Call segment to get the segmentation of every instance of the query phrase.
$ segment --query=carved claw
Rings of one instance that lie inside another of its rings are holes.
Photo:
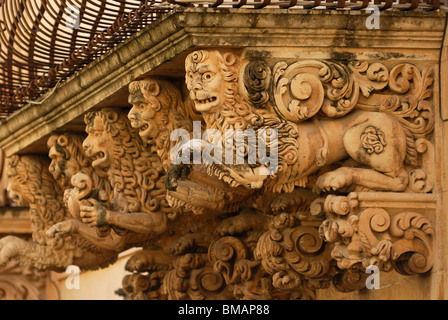
[[[178,185],[178,179],[187,179],[189,175],[191,170],[191,166],[190,165],[182,164],[174,164],[168,171],[165,180],[165,188],[170,191],[174,191],[177,189]]]
[[[215,229],[215,233],[221,236],[233,235],[261,228],[266,225],[268,221],[268,217],[264,215],[255,213],[243,213],[236,216],[227,219],[221,222]]]
[[[318,178],[313,188],[313,192],[318,194],[322,192],[328,192],[340,190],[350,186],[353,184],[353,174],[351,170],[344,170],[347,168],[339,168],[338,170],[332,171],[324,174]]]
[[[169,252],[174,255],[180,255],[187,252],[189,249],[194,248],[195,244],[195,242],[194,238],[185,236],[176,240],[169,248]]]
[[[67,235],[75,233],[78,231],[78,225],[77,220],[71,219],[56,224],[54,225],[46,231],[46,235],[51,238],[61,238]]]
[[[13,236],[7,236],[1,239],[0,240],[0,266],[4,266],[12,259],[16,258],[27,244],[28,243],[24,240]]]
[[[191,233],[183,236],[172,243],[169,249],[169,252],[174,255],[179,255],[194,251],[195,253],[198,248],[202,248],[206,251],[213,240],[212,236],[206,233],[200,232],[194,232],[196,233]]]

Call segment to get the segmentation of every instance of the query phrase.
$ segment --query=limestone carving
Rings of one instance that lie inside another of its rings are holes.
[[[326,198],[322,209],[327,219],[321,224],[320,231],[322,238],[335,245],[331,254],[341,269],[349,269],[356,265],[360,265],[364,269],[371,265],[377,265],[382,271],[390,271],[393,267],[397,272],[407,275],[425,273],[431,269],[433,262],[432,244],[431,242],[434,231],[431,221],[421,213],[413,210],[408,210],[391,214],[386,209],[379,207],[363,208],[360,203],[366,195],[351,193],[347,196],[341,196],[331,195]],[[405,202],[407,198],[402,195],[400,201]],[[404,202],[401,207],[406,208]],[[387,200],[387,195],[382,197]]]
[[[127,262],[125,268],[125,269],[133,274],[127,275],[123,278],[123,288],[130,300],[165,300],[166,296],[161,292],[161,288],[165,275],[169,269],[172,258],[161,250],[147,249],[143,249],[134,254]]]
[[[271,129],[278,129],[278,171],[270,176],[261,174],[262,164],[249,169],[245,166],[214,164],[209,166],[209,171],[234,185],[243,185],[249,188],[263,188],[279,192],[291,192],[295,186],[309,187],[308,178],[318,172],[321,167],[334,163],[349,157],[365,168],[342,167],[319,176],[313,187],[316,192],[321,192],[352,189],[358,187],[374,190],[404,191],[408,184],[408,174],[404,168],[405,163],[415,163],[415,138],[425,136],[431,132],[434,122],[434,116],[430,103],[425,100],[429,97],[428,87],[431,83],[431,73],[426,70],[421,73],[412,65],[399,65],[390,72],[380,64],[369,65],[365,63],[354,64],[349,68],[341,64],[310,61],[299,62],[289,66],[283,62],[274,66],[272,73],[274,103],[270,106],[266,100],[263,108],[249,101],[255,90],[246,89],[249,98],[244,99],[244,91],[238,77],[245,63],[233,53],[201,50],[190,54],[186,61],[186,82],[196,109],[202,113],[208,129],[216,129],[224,135],[227,129],[252,129],[256,131]],[[367,97],[377,90],[385,88],[388,83],[391,92],[408,93],[405,97],[389,93],[373,100],[379,105],[363,104],[360,100],[360,95]],[[261,97],[269,94],[269,67],[261,65],[261,69],[266,71],[260,82],[266,84],[258,88]],[[328,117],[315,116],[319,111]],[[252,78],[245,81],[250,88]]]
[[[174,214],[174,210],[167,205],[165,198],[165,190],[163,186],[163,169],[159,157],[155,154],[148,152],[144,149],[136,131],[130,127],[126,114],[110,110],[97,111],[86,115],[86,131],[88,135],[83,144],[86,154],[92,161],[93,168],[107,178],[112,188],[114,199],[111,203],[112,208],[107,208],[99,201],[91,198],[80,207],[80,214],[84,223],[94,226],[110,225],[120,232],[132,231],[139,233],[154,233],[159,234],[165,231],[169,214]]]
[[[330,283],[331,259],[330,255],[331,249],[331,245],[326,244],[319,234],[319,226],[322,221],[318,219],[315,220],[304,217],[299,220],[293,215],[284,213],[278,216],[272,221],[270,230],[263,234],[257,243],[255,254],[256,258],[260,261],[266,271],[272,275],[273,282],[273,286],[279,289],[292,289],[304,287],[311,289],[316,289],[327,288]]]
[[[93,192],[97,192],[96,199],[108,202],[112,198],[111,187],[107,180],[99,175],[91,165],[91,162],[85,154],[82,143],[86,136],[66,133],[64,134],[57,134],[50,137],[47,143],[49,148],[49,156],[51,160],[49,170],[64,192],[64,202],[73,218],[60,223],[56,225],[48,231],[49,234],[64,233],[82,233],[86,235],[90,233],[92,238],[98,238],[93,229],[81,223],[80,211],[79,204],[80,200],[85,199]],[[97,233],[101,233],[101,228],[97,228]],[[102,231],[107,232],[107,229]]]
[[[128,115],[133,127],[139,129],[139,133],[149,150],[156,151],[166,172],[173,166],[173,156],[176,158],[180,143],[178,134],[172,139],[172,135],[176,129],[182,134],[181,138],[188,141],[193,137],[193,121],[198,121],[202,119],[194,108],[192,101],[187,98],[183,98],[179,89],[169,81],[151,77],[143,80],[132,82],[129,87],[129,101],[133,106]],[[174,180],[175,188],[168,186],[167,200],[172,207],[176,207],[199,214],[206,212],[231,212],[238,209],[252,193],[244,188],[232,188],[225,182],[217,178],[213,179],[206,173],[205,166],[194,166],[189,172],[189,180]],[[178,168],[175,164],[173,169]],[[169,180],[171,175],[167,175]]]
[[[0,240],[0,263],[16,257],[24,264],[43,269],[61,269],[72,263],[91,269],[112,262],[121,251],[133,247],[142,247],[127,263],[126,270],[131,273],[123,278],[123,292],[131,299],[314,299],[317,291],[332,286],[345,293],[365,287],[366,267],[376,264],[382,272],[394,270],[405,275],[428,273],[433,266],[433,247],[434,227],[425,205],[434,201],[432,192],[435,187],[433,132],[435,117],[432,102],[433,70],[404,63],[394,65],[361,61],[346,62],[313,60],[277,61],[273,58],[249,60],[231,51],[197,50],[186,57],[186,97],[177,81],[151,77],[133,82],[129,86],[131,111],[109,108],[88,112],[85,117],[87,135],[65,133],[52,136],[48,141],[50,162],[42,156],[14,156],[9,161],[10,193],[12,198],[30,207],[33,225],[33,242],[9,237]],[[192,161],[199,151],[201,162]]]
[[[273,63],[271,68],[264,60],[247,61],[234,53],[215,50],[200,50],[192,53],[186,58],[186,84],[197,111],[201,113],[207,130],[212,130],[220,139],[192,143],[192,147],[204,151],[211,145],[225,149],[236,137],[235,132],[239,130],[262,134],[255,149],[251,149],[251,139],[245,140],[241,150],[231,144],[233,155],[243,154],[244,162],[214,162],[201,164],[210,176],[224,181],[232,188],[256,190],[256,196],[244,205],[260,210],[260,218],[269,213],[277,216],[254,223],[262,230],[251,251],[243,234],[252,219],[239,212],[235,217],[241,222],[229,225],[240,232],[237,237],[222,231],[209,247],[209,260],[214,263],[215,270],[221,272],[228,285],[239,287],[244,297],[272,297],[275,290],[285,292],[291,288],[312,290],[327,287],[331,281],[337,289],[344,291],[360,289],[365,285],[365,268],[371,264],[379,265],[382,270],[394,269],[403,274],[426,273],[432,267],[432,223],[424,214],[414,210],[390,213],[378,203],[358,209],[346,196],[335,198],[331,193],[347,194],[354,191],[385,192],[428,193],[433,189],[434,159],[431,139],[435,118],[431,88],[433,76],[431,69],[419,69],[414,65],[403,63],[389,69],[381,63],[356,62],[346,63],[309,60],[290,63],[283,61]],[[169,170],[168,188],[176,189],[181,181],[189,181],[194,163],[186,170],[173,166]],[[300,214],[301,197],[307,195],[308,189],[320,196]],[[249,279],[256,274],[269,283],[264,289],[251,287]],[[232,257],[219,257],[220,247],[231,247]],[[264,161],[261,147],[271,162]],[[278,162],[272,163],[272,156],[277,156]]]
[[[18,261],[9,261],[6,266],[0,269],[0,300],[41,300],[45,298],[46,272],[41,272],[29,267],[21,267],[18,263]]]
[[[119,235],[115,231],[111,231],[109,226],[91,227],[84,223],[80,214],[80,208],[82,201],[86,201],[91,197],[107,206],[109,205],[112,199],[112,189],[106,177],[102,177],[91,165],[91,162],[85,153],[82,143],[85,138],[83,135],[66,133],[54,135],[48,139],[49,156],[52,160],[50,164],[49,169],[55,180],[59,182],[60,186],[64,191],[64,203],[72,217],[52,226],[46,233],[50,237],[63,238],[69,235],[85,243],[85,246],[96,248],[97,253],[103,251],[103,255],[108,255],[112,260],[116,259],[118,253],[132,246],[132,240],[124,235]]]
[[[22,265],[42,269],[64,270],[68,265],[75,264],[84,269],[93,269],[106,266],[116,260],[116,256],[107,251],[76,237],[72,238],[66,238],[54,237],[49,234],[49,230],[59,223],[63,222],[70,218],[69,214],[64,207],[61,190],[48,170],[49,162],[45,157],[23,155],[10,158],[8,164],[8,173],[9,181],[8,190],[11,198],[22,206],[29,206],[33,232],[31,241],[26,241],[18,237],[8,236],[0,239],[0,262],[3,264],[16,257]]]

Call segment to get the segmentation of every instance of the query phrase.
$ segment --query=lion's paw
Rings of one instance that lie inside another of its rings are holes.
[[[171,245],[169,249],[169,252],[174,255],[180,255],[185,253],[190,249],[195,247],[195,242],[194,238],[187,236],[185,236],[178,239],[172,244]]]
[[[46,235],[51,238],[60,238],[70,234],[76,231],[76,227],[71,219],[70,220],[66,220],[58,223],[54,225],[46,231]]]
[[[319,177],[316,182],[313,189],[315,193],[327,192],[336,191],[341,191],[345,189],[353,184],[353,172],[348,168],[339,168],[339,169],[324,174]]]

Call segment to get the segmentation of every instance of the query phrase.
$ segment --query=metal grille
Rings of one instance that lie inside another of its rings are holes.
[[[282,9],[288,8],[307,9],[339,9],[360,10],[365,8],[372,2],[368,0],[314,0],[310,1],[288,0],[218,0],[214,1],[200,0],[125,0],[0,0],[0,119],[5,117],[27,103],[31,103],[38,97],[83,67],[138,31],[154,22],[176,7],[185,6],[231,8],[247,8],[258,9],[267,7]],[[446,9],[447,0],[374,0],[373,3],[383,10],[389,9],[406,10],[429,10]]]

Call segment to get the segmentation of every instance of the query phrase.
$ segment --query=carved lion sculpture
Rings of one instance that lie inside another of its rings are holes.
[[[24,265],[41,269],[64,270],[68,265],[75,264],[85,269],[104,267],[116,260],[116,255],[111,255],[106,251],[87,244],[82,240],[76,237],[63,239],[48,236],[47,231],[55,225],[69,218],[68,214],[62,204],[62,192],[48,170],[49,164],[48,159],[38,156],[24,156],[11,156],[8,164],[7,173],[9,180],[8,188],[11,198],[24,206],[29,206],[32,229],[33,241],[28,241],[12,236],[3,237],[0,241],[0,264],[6,263],[8,260],[16,258]]]
[[[82,135],[65,133],[51,136],[47,142],[49,149],[49,156],[51,160],[49,170],[64,192],[64,202],[73,218],[65,220],[54,225],[50,228],[46,232],[49,237],[59,237],[63,235],[69,234],[73,236],[79,236],[90,246],[109,250],[115,255],[128,245],[126,237],[121,237],[113,233],[111,235],[109,228],[93,228],[83,223],[80,214],[80,200],[93,197],[107,205],[112,200],[112,192],[111,187],[106,178],[100,176],[93,168],[89,159],[86,155],[82,146],[82,143],[85,137]]]
[[[256,132],[273,130],[277,132],[276,141],[278,149],[278,162],[275,170],[266,172],[266,165],[259,162],[255,165],[222,164],[208,164],[208,172],[216,175],[235,186],[242,185],[248,188],[269,190],[276,192],[292,192],[296,186],[313,188],[315,192],[340,191],[347,192],[356,187],[380,191],[402,191],[407,187],[408,175],[404,168],[404,164],[415,151],[414,136],[411,128],[404,127],[401,114],[383,105],[375,110],[363,110],[356,108],[339,118],[321,118],[313,117],[309,120],[294,122],[264,106],[255,106],[247,97],[251,92],[245,92],[240,75],[244,67],[244,61],[233,53],[228,52],[224,53],[214,50],[201,50],[191,53],[186,60],[186,83],[197,110],[202,113],[208,129],[217,129],[224,138],[227,130],[252,130]],[[309,177],[317,174],[322,167],[335,164],[348,158],[356,161],[357,167],[343,166],[320,175],[315,183],[310,183]],[[295,94],[303,99],[307,96],[306,85],[301,92],[298,88]],[[410,105],[412,101],[402,101],[402,109]],[[298,83],[290,83],[297,87],[301,85],[300,79],[296,77]],[[417,110],[417,102],[411,105]],[[392,103],[391,99],[384,103]],[[260,94],[267,93],[260,90]],[[356,87],[352,90],[361,90]]]
[[[84,223],[94,226],[111,225],[119,232],[131,231],[143,234],[161,234],[166,230],[166,226],[169,216],[175,215],[175,210],[169,207],[165,199],[166,191],[164,187],[163,175],[164,173],[158,156],[145,150],[136,130],[131,127],[125,113],[105,109],[88,113],[85,118],[87,126],[86,131],[88,135],[83,144],[86,154],[92,161],[92,167],[100,174],[108,179],[113,191],[113,199],[110,204],[110,208],[106,208],[101,202],[91,198],[80,207],[80,214]]]
[[[194,120],[201,127],[200,118],[192,107],[192,100],[183,100],[180,91],[172,82],[156,78],[147,78],[143,80],[132,82],[129,87],[129,101],[133,106],[128,115],[133,127],[139,129],[139,134],[150,150],[155,150],[161,159],[164,168],[167,173],[173,165],[172,156],[179,143],[172,135],[175,130],[181,130],[190,140],[192,133]],[[168,190],[167,199],[172,207],[179,207],[199,214],[207,211],[220,212],[231,212],[237,210],[252,193],[243,188],[233,188],[222,180],[209,176],[203,166],[195,166],[190,173],[190,179],[186,181],[176,181],[176,190]]]

